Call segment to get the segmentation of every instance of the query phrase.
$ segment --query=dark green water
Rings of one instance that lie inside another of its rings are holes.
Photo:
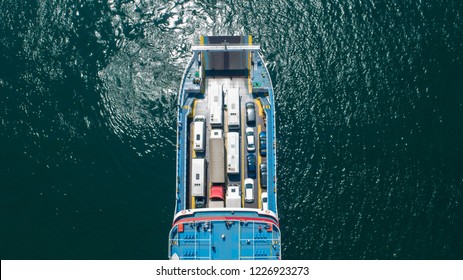
[[[0,0],[0,259],[167,259],[167,240],[174,209],[176,131],[175,124],[177,92],[184,66],[190,56],[189,48],[203,34],[253,34],[255,42],[260,43],[274,82],[277,103],[279,208],[284,259],[463,259],[463,1],[375,1],[197,1],[28,1]]]

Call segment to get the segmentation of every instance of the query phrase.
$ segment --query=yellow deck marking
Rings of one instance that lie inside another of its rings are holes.
[[[248,53],[248,93],[251,94],[252,94],[251,76],[251,60],[252,56],[250,50]],[[248,44],[251,45],[252,45],[252,36],[250,35],[248,35]]]
[[[201,58],[201,76],[202,80],[200,85],[200,89],[201,93],[205,94],[206,89],[206,85],[205,81],[203,81],[205,78],[205,66],[204,68],[205,62],[204,53],[202,53]],[[200,45],[204,45],[205,43],[205,38],[204,36],[200,36]]]
[[[243,208],[244,206],[245,189],[244,182],[245,179],[244,174],[245,169],[244,164],[244,150],[245,130],[245,126],[243,123],[244,118],[245,120],[244,111],[246,110],[241,110],[241,106],[240,106],[241,114],[241,121],[240,121],[242,133],[242,142],[240,146],[241,156],[241,169],[240,167],[241,176],[242,196]],[[239,104],[242,105],[241,103]]]
[[[196,153],[193,146],[194,146],[194,131],[190,131],[190,143],[191,159],[192,159],[196,158]],[[194,130],[194,126],[192,123],[191,125],[193,128]]]
[[[209,207],[209,203],[211,195],[211,189],[212,185],[210,181],[210,180],[208,180],[209,182],[207,184],[207,196],[208,200],[206,202],[206,197],[204,198],[208,207]],[[209,175],[208,177],[210,178]]]
[[[194,132],[191,128],[190,130],[190,149],[192,158],[196,158],[196,154],[194,148],[193,149],[194,136]],[[196,98],[193,103],[191,113],[192,117],[196,116],[195,115],[195,111],[197,100]],[[194,125],[191,124],[191,125],[193,128],[194,130]]]
[[[190,130],[190,149],[192,158],[196,158],[196,154],[193,148],[193,140],[192,142],[193,137],[191,137],[192,132]],[[196,105],[197,100],[195,99],[193,103],[192,108],[190,115],[194,118]],[[191,196],[191,209],[195,209],[195,200],[193,196]],[[200,36],[200,45],[204,45],[204,36]],[[191,161],[190,159],[190,163],[191,165]],[[194,137],[194,134],[193,135]]]
[[[189,118],[193,118],[193,115],[191,110],[187,117]],[[185,105],[184,104],[183,109],[188,110],[190,107],[191,106]]]
[[[193,103],[191,113],[194,118],[195,115],[195,111],[197,100],[196,98]]]
[[[260,117],[263,117],[263,110],[262,105],[260,99],[256,99],[256,103],[258,108],[258,113]]]
[[[258,185],[258,208],[261,209],[262,209],[262,205],[261,198],[262,190],[260,182],[261,180],[260,176],[260,172],[261,156],[259,152],[258,153],[260,146],[259,135],[261,131],[261,125],[258,125],[257,137],[257,141],[256,141],[258,145],[257,146],[256,152],[258,160],[257,161],[257,165],[256,169]]]
[[[194,133],[190,128],[190,135],[189,139],[190,145],[191,157],[189,161],[190,167],[191,168],[192,163],[192,159],[197,157],[194,149],[193,146],[193,139],[192,135],[194,135]],[[191,196],[191,205],[190,209],[195,209],[195,200],[193,196]],[[190,196],[192,191],[191,186],[191,182],[190,184]],[[194,126],[192,122],[189,126],[194,128]],[[190,179],[191,181],[191,178]]]

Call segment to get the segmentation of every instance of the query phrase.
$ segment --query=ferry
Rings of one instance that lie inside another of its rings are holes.
[[[252,36],[201,36],[198,45],[192,46],[192,56],[185,70],[179,91],[177,127],[176,194],[175,210],[172,227],[169,233],[168,250],[168,258],[174,260],[281,260],[281,246],[280,227],[277,208],[276,149],[274,92],[270,76],[260,51],[260,46],[252,42]]]

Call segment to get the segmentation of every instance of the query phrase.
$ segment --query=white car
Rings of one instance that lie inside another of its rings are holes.
[[[255,150],[255,143],[254,132],[252,128],[248,127],[246,129],[247,150],[249,152],[254,152]]]
[[[268,210],[268,193],[266,192],[262,192],[261,197],[262,205],[262,209],[264,210]]]
[[[254,200],[253,194],[254,188],[254,183],[253,179],[249,178],[248,178],[244,180],[245,186],[245,202],[250,203],[252,203]]]

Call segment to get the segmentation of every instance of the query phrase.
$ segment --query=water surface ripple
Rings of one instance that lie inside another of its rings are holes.
[[[279,208],[284,259],[463,259],[463,145],[463,82],[463,1],[355,1],[157,1],[153,0],[119,1],[21,1],[5,0],[0,2],[0,208],[0,259],[167,259],[167,239],[174,209],[176,129],[175,120],[179,83],[192,46],[202,34],[251,34],[261,46],[272,77],[276,93]]]

